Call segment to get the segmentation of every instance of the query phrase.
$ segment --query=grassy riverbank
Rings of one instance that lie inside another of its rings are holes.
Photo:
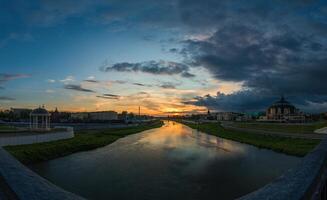
[[[192,128],[197,129],[208,134],[209,134],[236,141],[253,145],[261,148],[265,148],[280,152],[282,152],[290,155],[303,156],[309,152],[318,144],[319,144],[320,140],[306,139],[299,139],[282,137],[261,135],[229,130],[225,129],[217,123],[205,123],[197,125],[198,124],[193,124],[183,123]]]
[[[16,130],[16,128],[15,127],[2,124],[0,124],[0,134],[2,132]]]
[[[267,123],[249,123],[239,122],[233,123],[233,126],[241,128],[245,128],[252,129],[268,131],[282,132],[289,133],[295,133],[293,134],[302,133],[309,134],[314,132],[314,130],[325,127],[327,126],[327,122],[325,121],[323,122],[318,122],[310,124],[287,124]]]
[[[141,125],[136,127],[132,127],[115,129],[110,129],[88,130],[76,132],[74,138],[69,139],[50,142],[34,144],[26,145],[12,146],[4,147],[8,151],[20,161],[25,164],[35,163],[37,162],[49,160],[71,154],[76,152],[83,151],[91,150],[100,147],[105,146],[112,143],[118,139],[128,135],[141,132],[149,129],[161,127],[164,123],[162,121],[158,121],[147,125]]]

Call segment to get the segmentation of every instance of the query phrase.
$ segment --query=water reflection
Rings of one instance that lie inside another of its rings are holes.
[[[32,166],[32,169],[61,187],[91,199],[202,199],[233,199],[259,188],[273,179],[298,162],[298,158],[281,154],[209,135],[197,131],[175,122],[166,122],[163,127],[147,131],[121,139],[111,145],[91,151],[79,153],[62,158]]]

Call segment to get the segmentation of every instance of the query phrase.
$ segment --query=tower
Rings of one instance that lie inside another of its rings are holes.
[[[138,114],[140,118],[140,105],[139,107],[139,113]]]

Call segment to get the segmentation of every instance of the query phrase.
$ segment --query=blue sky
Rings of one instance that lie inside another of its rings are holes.
[[[136,112],[139,104],[143,107],[144,112],[159,115],[203,112],[207,109],[215,110],[242,111],[262,110],[282,94],[303,110],[310,112],[327,111],[327,60],[326,56],[327,6],[325,1],[250,1],[246,3],[242,1],[215,1],[211,0],[199,1],[168,0],[163,2],[146,0],[136,1],[109,1],[101,0],[91,1],[83,0],[78,2],[70,0],[47,1],[18,1],[0,0],[0,87],[0,100],[1,110],[13,107],[36,107],[44,103],[49,109],[57,108],[71,111],[114,110],[119,111],[126,110]]]

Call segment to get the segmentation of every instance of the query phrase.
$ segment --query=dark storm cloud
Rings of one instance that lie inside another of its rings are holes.
[[[320,24],[321,29],[325,26],[311,16],[315,1],[303,3],[277,1],[272,9],[266,9],[266,5],[240,4],[239,11],[231,8],[224,11],[229,17],[218,23],[212,32],[204,39],[191,39],[184,41],[185,47],[180,51],[188,63],[206,68],[218,80],[241,82],[246,89],[232,94],[226,95],[220,93],[216,96],[210,96],[198,97],[186,103],[205,106],[219,110],[240,110],[261,109],[268,105],[281,94],[289,95],[294,103],[300,106],[310,106],[313,102],[322,105],[327,102],[327,44],[322,32],[311,28],[313,24]],[[319,19],[323,19],[327,17],[320,12],[315,12]],[[250,12],[262,8],[265,12]],[[279,10],[273,9],[277,6],[284,6]],[[299,15],[300,9],[307,14]]]
[[[166,71],[157,66],[143,67],[142,63],[119,63],[107,69],[119,71],[140,71],[153,74],[179,74],[184,77],[193,77],[195,74],[189,74],[189,66],[206,68],[216,79],[225,81],[242,82],[245,89],[237,93],[226,95],[220,94],[214,97],[208,96],[192,100],[194,104],[206,104],[219,109],[228,109],[232,110],[243,109],[260,109],[282,94],[289,94],[296,105],[307,105],[313,102],[318,102],[322,104],[327,101],[326,97],[327,93],[327,46],[325,36],[327,32],[327,1],[267,1],[251,0],[246,2],[239,0],[234,1],[224,0],[220,1],[212,0],[199,1],[195,0],[180,0],[178,1],[167,1],[163,4],[147,2],[158,14],[153,16],[162,15],[162,19],[154,17],[144,20],[145,15],[133,11],[134,15],[138,16],[136,22],[140,24],[151,24],[157,27],[175,28],[193,37],[181,42],[185,45],[183,49],[171,48],[168,52],[181,54],[185,58],[186,70],[180,70],[184,67]],[[165,17],[166,8],[170,8],[170,18]],[[148,15],[152,15],[152,9],[148,9]],[[178,37],[170,40],[178,42]],[[125,16],[121,15],[119,19],[124,20]]]
[[[66,89],[79,91],[84,92],[91,92],[93,93],[96,92],[90,89],[83,88],[81,85],[68,84],[64,85],[65,90]]]
[[[229,94],[225,94],[218,92],[217,95],[209,95],[194,97],[193,99],[184,101],[183,104],[189,104],[193,105],[204,106],[210,109],[220,111],[233,111],[237,112],[252,111],[263,111],[274,102],[278,100],[281,97],[271,95],[271,93],[267,91],[244,90]],[[308,112],[321,112],[325,109],[327,109],[327,104],[325,103],[327,100],[327,95],[316,95],[311,97],[309,102],[305,95],[286,95],[287,100],[295,104],[299,108],[303,111]],[[316,109],[319,107],[321,109]]]
[[[206,95],[202,97],[198,96],[191,100],[182,103],[188,104],[192,104],[200,106],[204,106],[210,109],[221,111],[221,110],[236,111],[255,111],[259,110],[264,109],[268,106],[275,100],[279,97],[272,97],[269,93],[261,91],[245,90],[243,91],[236,92],[232,94],[225,94],[218,92],[217,95],[211,96],[213,95]]]
[[[181,63],[165,61],[146,61],[148,62],[132,63],[128,63],[126,62],[113,64],[112,66],[104,67],[103,70],[107,72],[107,71],[128,72],[142,72],[157,75],[181,75],[182,77],[189,78],[193,77],[196,75],[190,73],[189,71],[189,67],[186,65]]]

